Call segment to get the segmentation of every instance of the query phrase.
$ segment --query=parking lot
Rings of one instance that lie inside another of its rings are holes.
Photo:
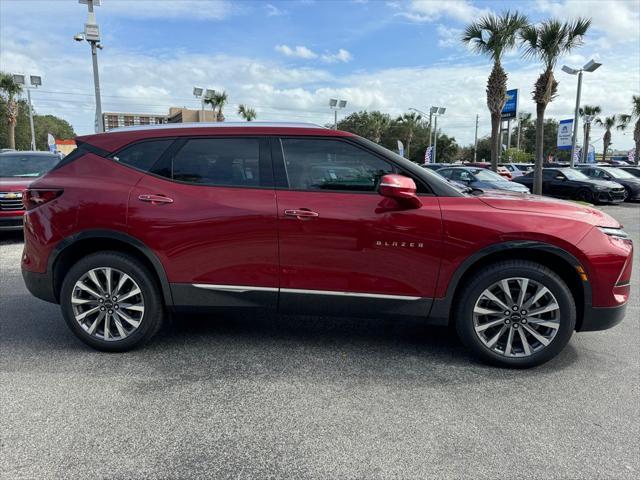
[[[638,478],[640,474],[640,401],[639,255],[635,257],[632,297],[625,321],[613,330],[575,335],[561,356],[541,367],[525,371],[502,370],[476,363],[449,330],[391,321],[265,315],[216,318],[176,318],[148,347],[125,354],[98,353],[80,343],[65,326],[57,306],[34,299],[25,289],[20,273],[21,235],[4,233],[0,238],[0,427],[2,434],[0,477],[9,479],[56,478],[389,478]],[[602,208],[624,224],[638,246],[640,242],[640,207],[628,204]]]

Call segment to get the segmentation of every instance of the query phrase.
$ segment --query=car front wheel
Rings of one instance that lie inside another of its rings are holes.
[[[527,368],[542,364],[554,357],[566,346],[575,328],[576,316],[575,302],[568,287],[558,275],[543,265],[527,261],[512,260],[494,264],[480,271],[466,283],[460,295],[455,317],[456,329],[463,343],[486,362],[496,365],[514,368]]]
[[[160,328],[165,314],[159,290],[154,278],[147,268],[134,257],[117,252],[99,252],[85,257],[72,266],[63,282],[60,298],[63,315],[67,324],[80,340],[97,349],[107,351],[126,351],[148,341]]]

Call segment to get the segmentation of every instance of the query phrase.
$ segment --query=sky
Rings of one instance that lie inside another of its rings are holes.
[[[601,106],[603,116],[630,112],[632,95],[640,93],[640,0],[533,0],[529,1],[429,0],[299,0],[295,1],[209,0],[105,0],[95,9],[104,48],[99,53],[103,111],[166,114],[171,105],[199,109],[200,102],[191,94],[194,86],[227,91],[230,100],[225,110],[227,120],[237,120],[238,103],[255,108],[261,121],[307,121],[325,125],[334,119],[328,104],[329,98],[345,99],[348,103],[341,116],[360,110],[379,110],[396,116],[412,107],[426,111],[434,105],[448,108],[438,122],[442,132],[455,137],[460,145],[473,144],[476,113],[479,117],[479,137],[491,132],[485,94],[486,80],[491,68],[491,60],[475,54],[458,39],[466,25],[485,14],[517,8],[534,23],[552,17],[567,20],[586,15],[594,20],[583,45],[561,60],[556,71],[560,94],[547,108],[548,118],[572,118],[578,79],[559,70],[563,63],[578,68],[592,58],[604,64],[599,70],[583,75],[582,104]],[[43,86],[31,92],[34,107],[38,114],[53,114],[68,120],[80,135],[94,131],[93,83],[89,43],[73,41],[73,35],[83,30],[88,10],[76,0],[0,0],[0,71],[42,75]],[[536,112],[530,93],[542,67],[537,61],[525,60],[517,50],[507,54],[502,62],[509,75],[508,87],[520,90],[520,111]],[[613,132],[613,149],[627,149],[633,146],[632,132]],[[602,147],[603,130],[595,127],[591,138],[597,149]]]

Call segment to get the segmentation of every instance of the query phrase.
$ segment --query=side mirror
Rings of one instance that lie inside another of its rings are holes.
[[[381,196],[393,199],[402,204],[410,208],[418,208],[422,206],[422,203],[416,194],[416,184],[412,179],[398,174],[390,174],[382,176],[378,191]]]

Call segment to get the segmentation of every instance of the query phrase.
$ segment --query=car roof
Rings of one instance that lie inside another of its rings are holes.
[[[188,123],[125,127],[113,130],[109,132],[77,137],[77,141],[81,143],[85,142],[107,151],[112,152],[134,141],[156,138],[173,138],[187,136],[214,136],[257,135],[318,136],[345,137],[354,137],[353,133],[330,129],[312,123],[270,122],[217,122],[213,123]]]

